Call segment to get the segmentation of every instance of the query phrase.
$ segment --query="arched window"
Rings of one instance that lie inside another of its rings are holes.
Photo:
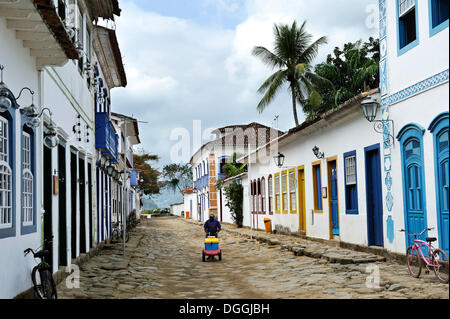
[[[34,207],[33,202],[34,198],[33,191],[33,182],[34,180],[32,172],[29,170],[25,170],[23,174],[22,197],[22,221],[24,226],[28,226],[33,224],[33,211]]]
[[[252,212],[254,215],[255,211],[255,199],[254,201],[255,193],[255,188],[254,181],[251,181],[251,191],[252,207]]]
[[[261,211],[264,215],[266,212],[266,195],[265,184],[265,180],[264,176],[261,180]]]
[[[0,229],[8,229],[13,227],[12,200],[12,170],[10,164],[11,159],[10,134],[10,121],[0,115]]]
[[[32,135],[24,130],[22,133],[22,222],[23,226],[28,226],[33,225],[34,221],[34,169],[32,151],[33,144],[32,143]]]
[[[259,178],[256,182],[255,180],[256,196],[256,212],[259,213],[261,212],[261,206],[260,208],[261,199],[260,201],[261,196],[260,187],[260,180]]]

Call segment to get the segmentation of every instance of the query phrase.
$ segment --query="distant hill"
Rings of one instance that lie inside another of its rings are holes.
[[[147,197],[143,200],[144,204],[144,209],[166,208],[170,208],[170,205],[173,204],[183,202],[184,197],[183,196],[179,191],[174,192],[173,190],[165,189],[163,190],[162,190],[160,195],[149,197]]]

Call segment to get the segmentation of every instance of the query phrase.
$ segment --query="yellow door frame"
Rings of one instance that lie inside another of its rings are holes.
[[[275,173],[273,178],[274,186],[274,201],[275,207],[274,205],[274,210],[276,214],[280,214],[282,210],[278,209],[278,205],[280,205],[279,207],[281,208],[281,202],[280,204],[277,198],[277,189],[278,189],[280,197],[280,201],[282,200],[281,191],[281,186],[280,188],[281,180],[281,174],[279,173]],[[276,182],[278,176],[278,186]]]
[[[305,191],[305,169],[304,165],[297,167],[297,172],[298,194],[298,202],[297,204],[299,216],[299,231],[305,231],[306,233],[306,212]]]

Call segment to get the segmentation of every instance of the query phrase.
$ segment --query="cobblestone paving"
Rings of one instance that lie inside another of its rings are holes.
[[[424,298],[449,299],[449,286],[438,282],[433,273],[425,274],[419,279],[410,278],[406,265],[379,261],[367,262],[368,255],[357,254],[363,263],[344,264],[326,258],[326,254],[334,253],[340,256],[353,253],[342,250],[327,251],[327,245],[318,246],[313,242],[309,248],[306,241],[290,247],[284,242],[273,241],[266,243],[249,238],[226,226],[220,236],[223,257],[222,261],[202,262],[201,257],[204,236],[202,228],[198,224],[177,218],[156,218],[143,222],[132,234],[127,247],[127,257],[122,257],[122,244],[109,246],[98,255],[81,267],[81,283],[79,289],[68,289],[64,280],[58,287],[59,297],[63,299],[80,298],[90,298],[187,299],[219,299],[238,298],[259,299],[263,298],[302,299],[351,299],[366,298],[385,299]],[[366,288],[367,267],[373,268],[374,264],[378,267],[381,279],[379,288]],[[314,258],[303,255],[311,246],[313,252],[322,249],[322,254]],[[292,250],[293,246],[303,248],[302,256],[296,256]]]

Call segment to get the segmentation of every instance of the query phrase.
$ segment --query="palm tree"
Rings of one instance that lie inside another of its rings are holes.
[[[274,69],[279,69],[267,79],[258,90],[258,92],[265,95],[256,107],[261,114],[265,109],[274,99],[277,94],[285,83],[289,84],[289,89],[292,99],[293,112],[296,126],[299,125],[297,110],[297,103],[303,106],[307,102],[312,105],[320,105],[322,101],[320,94],[316,90],[316,84],[333,86],[328,80],[313,73],[311,64],[317,55],[320,46],[327,43],[326,37],[321,37],[312,43],[312,35],[306,32],[305,28],[306,20],[299,29],[295,20],[291,26],[274,24],[275,47],[273,52],[263,47],[258,46],[253,49],[253,55],[261,58],[263,62]]]

